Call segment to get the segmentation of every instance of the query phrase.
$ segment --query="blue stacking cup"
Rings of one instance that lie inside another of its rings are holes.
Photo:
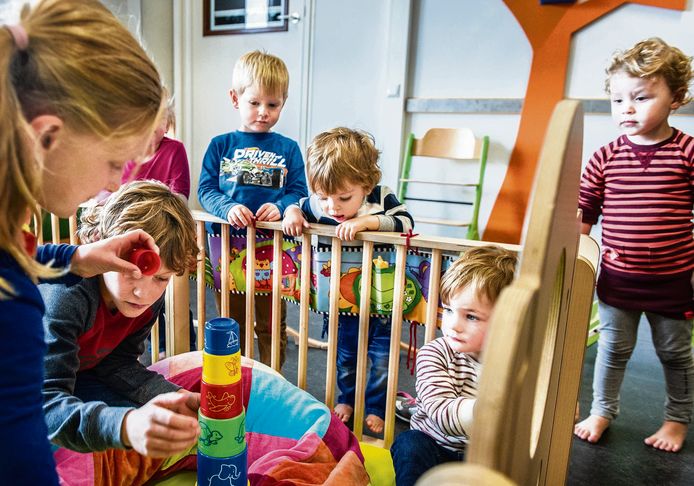
[[[223,458],[216,458],[208,456],[199,451],[197,457],[197,484],[201,486],[221,484],[247,485],[247,447],[242,452],[234,456]]]
[[[217,355],[227,355],[236,353],[240,351],[239,323],[233,319],[229,318],[215,318],[205,323],[204,332],[204,349],[207,353]]]

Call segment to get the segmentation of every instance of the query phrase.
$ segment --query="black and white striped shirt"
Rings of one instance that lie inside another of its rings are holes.
[[[481,363],[468,354],[453,351],[444,338],[438,338],[424,345],[417,355],[416,389],[417,393],[417,410],[411,419],[411,429],[419,430],[433,437],[441,446],[454,451],[464,451],[470,435],[463,427],[463,418],[469,408],[469,399],[476,399]]]
[[[405,205],[399,201],[394,193],[389,187],[382,185],[377,185],[366,198],[355,217],[370,215],[376,215],[380,221],[378,231],[389,232],[399,232],[404,233],[413,228],[414,222]],[[309,197],[303,198],[299,201],[299,206],[308,222],[313,223],[332,225],[338,225],[337,221],[331,218],[321,209],[318,196],[312,193]]]

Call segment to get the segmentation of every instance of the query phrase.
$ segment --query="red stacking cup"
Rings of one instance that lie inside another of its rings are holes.
[[[226,419],[238,416],[243,410],[243,379],[228,385],[213,385],[202,381],[201,386],[201,397],[200,410],[204,416],[213,419]]]
[[[161,262],[158,254],[151,250],[139,247],[131,250],[128,260],[137,266],[141,271],[143,275],[152,276],[159,270]]]

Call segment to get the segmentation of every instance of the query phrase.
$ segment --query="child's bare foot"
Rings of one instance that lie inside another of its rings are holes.
[[[576,406],[574,419],[574,423],[577,423],[580,417],[580,403],[577,402]]]
[[[382,433],[384,428],[384,420],[376,415],[372,414],[368,414],[366,418],[366,423],[368,427],[372,432],[377,433]]]
[[[340,403],[335,406],[334,412],[337,416],[343,423],[347,423],[351,417],[353,412],[353,407],[346,404]]]
[[[659,430],[644,440],[645,443],[657,449],[670,452],[678,452],[681,448],[686,437],[688,429],[688,425],[683,423],[672,421],[664,421],[664,422]]]
[[[604,417],[596,415],[591,415],[574,426],[574,434],[578,437],[591,443],[596,443],[601,437],[604,432],[610,425],[610,420]]]

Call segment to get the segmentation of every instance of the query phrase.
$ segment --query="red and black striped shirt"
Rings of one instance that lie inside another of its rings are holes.
[[[692,310],[692,293],[691,278],[694,265],[694,245],[692,215],[694,200],[694,138],[674,128],[671,137],[657,144],[645,146],[634,144],[624,135],[594,153],[584,171],[580,185],[579,205],[583,212],[583,222],[594,225],[602,214],[602,258],[598,289],[599,298],[609,305],[621,308],[653,312],[681,320],[685,313]]]

